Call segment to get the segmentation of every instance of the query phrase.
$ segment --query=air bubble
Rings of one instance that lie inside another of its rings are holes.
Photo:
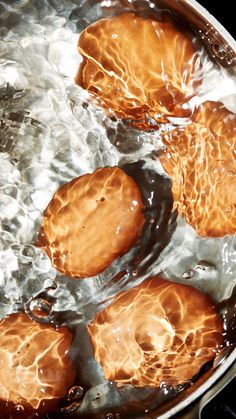
[[[25,257],[25,258],[29,258],[31,259],[35,257],[35,250],[33,246],[31,245],[26,245],[28,246],[24,246],[21,250],[21,255]]]
[[[187,279],[191,279],[193,277],[194,273],[194,271],[192,270],[189,270],[185,271],[182,275],[183,278]]]
[[[202,260],[198,262],[195,268],[195,269],[200,270],[207,271],[214,270],[215,268],[211,263],[205,260]]]
[[[150,218],[149,222],[150,224],[154,224],[155,223],[155,219],[154,218]]]
[[[46,323],[51,321],[51,319],[52,305],[46,300],[42,298],[35,298],[30,301],[28,305],[27,310],[28,315],[32,318],[32,320],[43,323]]]
[[[15,414],[20,416],[21,415],[24,413],[24,406],[20,404],[17,404],[15,407]]]
[[[137,277],[138,275],[138,270],[136,269],[132,271],[132,275],[133,277]]]
[[[84,389],[80,386],[73,386],[69,391],[67,396],[66,399],[68,401],[73,401],[73,402],[77,401],[81,399],[84,393]]]
[[[120,413],[114,413],[114,414],[110,412],[106,414],[104,418],[105,419],[120,419]]]

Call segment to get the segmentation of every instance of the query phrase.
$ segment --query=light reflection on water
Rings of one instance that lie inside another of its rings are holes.
[[[59,186],[75,177],[106,165],[114,166],[121,162],[129,162],[146,156],[147,164],[160,170],[158,162],[154,164],[148,154],[160,146],[160,137],[159,133],[143,133],[132,130],[128,132],[122,124],[109,120],[101,109],[95,107],[87,93],[73,83],[81,58],[77,52],[78,33],[88,25],[103,15],[111,15],[120,11],[120,4],[131,9],[141,3],[133,2],[105,1],[101,2],[64,0],[32,1],[1,1],[0,8],[0,125],[1,133],[0,156],[0,317],[19,309],[33,296],[38,295],[44,287],[44,282],[58,280],[58,288],[53,291],[54,311],[62,322],[69,323],[73,315],[73,324],[79,324],[73,349],[75,358],[77,344],[84,345],[80,356],[84,364],[83,378],[92,388],[86,395],[81,409],[97,412],[105,407],[119,406],[145,399],[148,407],[158,405],[158,392],[148,389],[141,392],[133,388],[117,390],[112,384],[105,381],[100,367],[94,360],[90,344],[84,328],[84,323],[91,320],[96,312],[109,303],[107,299],[118,291],[126,289],[140,282],[141,278],[133,278],[132,283],[124,281],[113,282],[113,278],[119,270],[120,260],[116,262],[102,274],[90,279],[78,282],[57,274],[46,255],[34,245],[44,209]],[[153,274],[161,271],[175,281],[190,284],[209,294],[218,301],[230,296],[235,284],[236,272],[236,235],[217,239],[204,239],[197,237],[193,229],[180,219],[172,239],[148,273]],[[204,55],[205,76],[199,97],[192,99],[192,107],[205,100],[222,100],[230,109],[235,111],[236,84],[226,70],[220,70]],[[117,134],[137,141],[138,147],[124,148],[118,151],[110,139]],[[205,261],[212,269],[197,269],[201,261]],[[102,396],[93,403],[98,387]],[[152,3],[142,2],[149,5],[153,9]],[[191,271],[191,277],[184,274]]]

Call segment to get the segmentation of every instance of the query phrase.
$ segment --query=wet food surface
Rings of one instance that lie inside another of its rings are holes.
[[[161,161],[165,169],[172,179],[174,199],[180,213],[184,214],[187,222],[195,228],[198,234],[202,236],[219,237],[235,233],[236,229],[236,180],[235,161],[236,139],[236,115],[225,108],[222,103],[209,101],[202,104],[193,114],[191,123],[183,128],[174,130],[164,135],[163,139],[165,146],[165,151],[161,157]]]
[[[158,277],[153,277],[144,281],[139,285],[125,292],[118,294],[112,304],[98,314],[88,328],[94,348],[95,358],[103,368],[106,379],[116,381],[119,385],[132,384],[139,387],[158,387],[163,383],[173,386],[183,383],[191,379],[205,363],[213,358],[223,341],[223,328],[222,321],[218,316],[211,300],[203,294],[192,287],[167,281]]]
[[[14,313],[3,319],[0,323],[0,407],[1,417],[12,418],[22,417],[25,419],[38,416],[54,410],[57,406],[60,399],[66,395],[73,382],[75,375],[69,356],[69,351],[72,340],[72,336],[69,332],[67,328],[63,327],[56,330],[51,325],[40,324],[33,321],[24,313]]]
[[[87,277],[95,275],[103,270],[117,257],[122,255],[130,249],[139,239],[144,222],[142,198],[138,187],[132,177],[126,175],[124,171],[117,168],[99,168],[94,173],[82,176],[62,186],[56,193],[45,211],[42,225],[39,236],[38,245],[43,247],[51,259],[54,266],[61,272],[73,277]]]
[[[114,112],[117,117],[133,121],[136,126],[145,129],[152,127],[151,117],[154,121],[163,120],[162,114],[182,117],[189,116],[190,110],[182,106],[196,93],[201,81],[201,66],[200,57],[188,36],[171,21],[161,22],[150,19],[145,19],[132,13],[126,13],[107,19],[103,19],[87,27],[80,36],[78,48],[84,59],[77,76],[77,83],[97,97],[102,105],[110,112]]]

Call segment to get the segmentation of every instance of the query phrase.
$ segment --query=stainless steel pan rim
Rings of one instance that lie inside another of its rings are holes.
[[[206,45],[212,53],[213,57],[218,63],[232,68],[236,62],[236,42],[232,37],[218,21],[203,7],[195,0],[152,0],[157,3],[162,2],[170,8],[173,8],[181,14],[194,26]],[[236,375],[236,347],[228,356],[221,365],[219,365],[203,383],[190,394],[187,394],[185,398],[178,402],[176,399],[176,404],[165,411],[165,413],[157,414],[156,418],[161,419],[168,419],[172,417],[200,399],[200,401],[196,408],[195,412],[198,418],[205,401],[209,401],[219,391]],[[223,48],[225,52],[224,58],[218,57],[214,57],[212,47],[214,44],[214,40]],[[213,36],[213,43],[210,37]],[[229,63],[232,57],[232,61],[229,65]],[[194,416],[189,416],[193,419]],[[227,64],[228,57],[229,59]]]
[[[195,0],[184,0],[183,3],[187,3],[193,10],[193,12],[200,12],[203,18],[204,19],[210,22],[219,32],[228,42],[231,47],[232,47],[235,52],[236,50],[236,42],[226,29],[220,24],[216,18],[212,15],[201,5]]]
[[[235,377],[236,371],[236,347],[232,352],[227,358],[216,370],[200,387],[182,401],[173,407],[163,414],[156,417],[159,419],[166,419],[170,418],[175,415],[189,406],[210,389],[212,388],[211,394],[208,395],[210,396],[206,398],[207,403],[212,398],[222,389],[227,385],[229,381]],[[205,404],[204,401],[200,402],[200,403],[196,410],[199,415],[202,407],[203,408]],[[212,387],[221,377],[222,381],[219,382],[217,387]],[[227,377],[225,377],[226,372],[228,372]]]
[[[169,7],[174,6],[176,10],[189,19],[204,41],[205,44],[211,51],[213,58],[221,64],[225,64],[225,60],[220,57],[214,56],[212,48],[212,44],[215,42],[224,48],[227,62],[227,54],[232,59],[230,63],[226,63],[235,69],[236,59],[236,42],[233,38],[219,22],[202,6],[195,0],[179,0],[178,2],[170,0],[164,0],[164,3],[168,3]],[[169,409],[163,414],[156,417],[159,419],[167,419],[182,411],[202,397],[196,407],[194,406],[188,418],[199,418],[202,409],[207,402],[211,399],[228,384],[230,380],[236,376],[236,347],[231,353],[203,384],[184,399]]]
[[[236,42],[233,38],[219,22],[203,7],[195,0],[155,0],[157,5],[161,4],[176,12],[185,18],[186,22],[189,23],[202,39],[213,60],[226,67],[234,67],[236,63]]]

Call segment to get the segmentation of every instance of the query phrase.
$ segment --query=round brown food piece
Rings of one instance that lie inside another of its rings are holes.
[[[158,277],[152,277],[132,289],[118,294],[110,306],[98,313],[88,328],[97,362],[102,366],[106,379],[114,381],[120,385],[132,384],[138,387],[157,387],[163,384],[174,386],[188,381],[197,373],[204,364],[214,358],[223,341],[223,326],[222,321],[218,316],[211,300],[193,287],[164,280]]]
[[[134,180],[118,167],[98,168],[94,173],[81,176],[62,186],[55,194],[45,211],[40,231],[38,244],[44,248],[51,260],[53,265],[58,271],[75,278],[88,277],[98,274],[111,264],[113,260],[127,252],[139,239],[144,222],[143,205],[140,191]]]
[[[66,395],[73,383],[75,377],[75,373],[68,354],[72,341],[72,337],[67,328],[63,327],[56,330],[50,325],[36,323],[29,318],[27,314],[23,313],[14,313],[3,319],[0,323],[0,407],[1,417],[14,418],[23,417],[24,419],[41,416],[52,411],[58,407],[58,401]]]
[[[225,108],[222,103],[208,101],[198,107],[192,117],[192,122],[184,128],[174,130],[163,135],[163,141],[166,147],[160,159],[164,168],[172,179],[174,200],[179,212],[185,216],[187,222],[192,225],[200,236],[211,237],[218,237],[235,234],[236,228],[236,115]]]
[[[78,49],[83,58],[83,62],[76,77],[76,82],[95,96],[110,115],[115,113],[117,117],[129,120],[137,127],[143,129],[153,128],[155,122],[165,122],[164,116],[186,117],[190,115],[190,111],[182,106],[197,92],[202,79],[202,67],[200,57],[188,35],[171,21],[160,22],[150,18],[145,19],[132,13],[126,13],[110,18],[102,19],[87,27],[80,35]]]

